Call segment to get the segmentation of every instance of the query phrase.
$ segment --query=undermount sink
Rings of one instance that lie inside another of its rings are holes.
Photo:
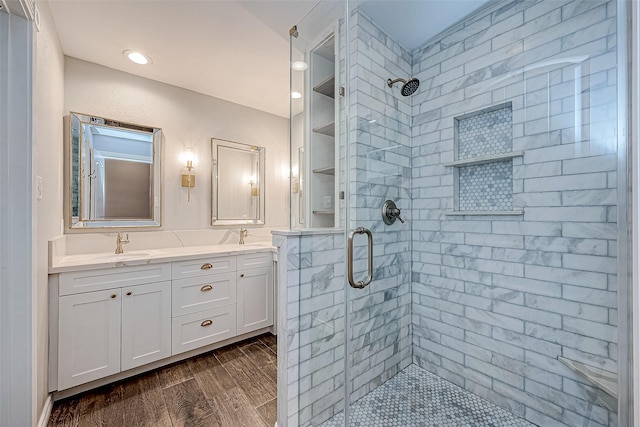
[[[110,253],[112,254],[106,254],[102,253],[93,255],[88,257],[89,259],[94,260],[114,261],[115,262],[122,261],[126,261],[144,258],[150,255],[149,253],[139,252],[133,252],[129,253],[117,254]]]

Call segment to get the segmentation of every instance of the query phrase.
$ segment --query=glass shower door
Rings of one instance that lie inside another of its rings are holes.
[[[401,95],[402,82],[390,88],[387,81],[399,78],[409,81],[413,73],[410,57],[401,45],[383,34],[368,17],[357,9],[350,12],[350,75],[349,100],[350,124],[347,153],[349,176],[347,191],[347,257],[350,262],[346,304],[347,322],[346,425],[364,425],[368,422],[391,422],[379,417],[390,405],[400,407],[397,400],[388,398],[381,386],[412,363],[411,309],[411,250],[412,246],[411,181],[411,97]]]

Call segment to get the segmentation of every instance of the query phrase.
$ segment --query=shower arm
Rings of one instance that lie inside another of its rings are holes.
[[[403,82],[401,83],[406,84],[407,82],[407,80],[400,78],[399,78],[392,80],[393,79],[388,79],[387,82],[389,88],[390,86],[390,89],[393,85],[394,84],[398,82]]]

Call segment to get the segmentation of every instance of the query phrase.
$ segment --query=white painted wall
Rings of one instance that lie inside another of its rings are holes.
[[[162,195],[163,201],[162,230],[210,229],[211,197],[211,137],[266,147],[266,222],[264,227],[288,227],[288,119],[208,96],[73,58],[65,57],[65,115],[73,111],[162,128],[164,136],[162,155],[163,179]],[[180,187],[180,175],[185,167],[180,157],[188,150],[195,154],[196,187],[191,190],[191,202],[187,202],[186,188]]]
[[[52,20],[47,2],[38,2],[40,14],[40,30],[37,34],[34,99],[35,175],[42,177],[42,200],[36,200],[36,258],[35,262],[37,271],[36,288],[36,342],[34,352],[36,356],[36,410],[39,416],[45,408],[45,404],[48,394],[47,388],[48,362],[48,279],[47,270],[48,266],[47,241],[61,234],[62,207],[63,137],[64,75],[64,58],[56,30]]]

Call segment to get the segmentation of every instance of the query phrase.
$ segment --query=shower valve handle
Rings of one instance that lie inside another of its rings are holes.
[[[402,223],[406,222],[400,217],[401,212],[400,209],[396,208],[394,209],[392,209],[390,213],[391,216],[396,218],[397,219]]]
[[[394,223],[397,219],[402,223],[406,222],[400,217],[401,212],[394,202],[388,199],[383,205],[382,210],[382,217],[385,224],[390,225]]]

